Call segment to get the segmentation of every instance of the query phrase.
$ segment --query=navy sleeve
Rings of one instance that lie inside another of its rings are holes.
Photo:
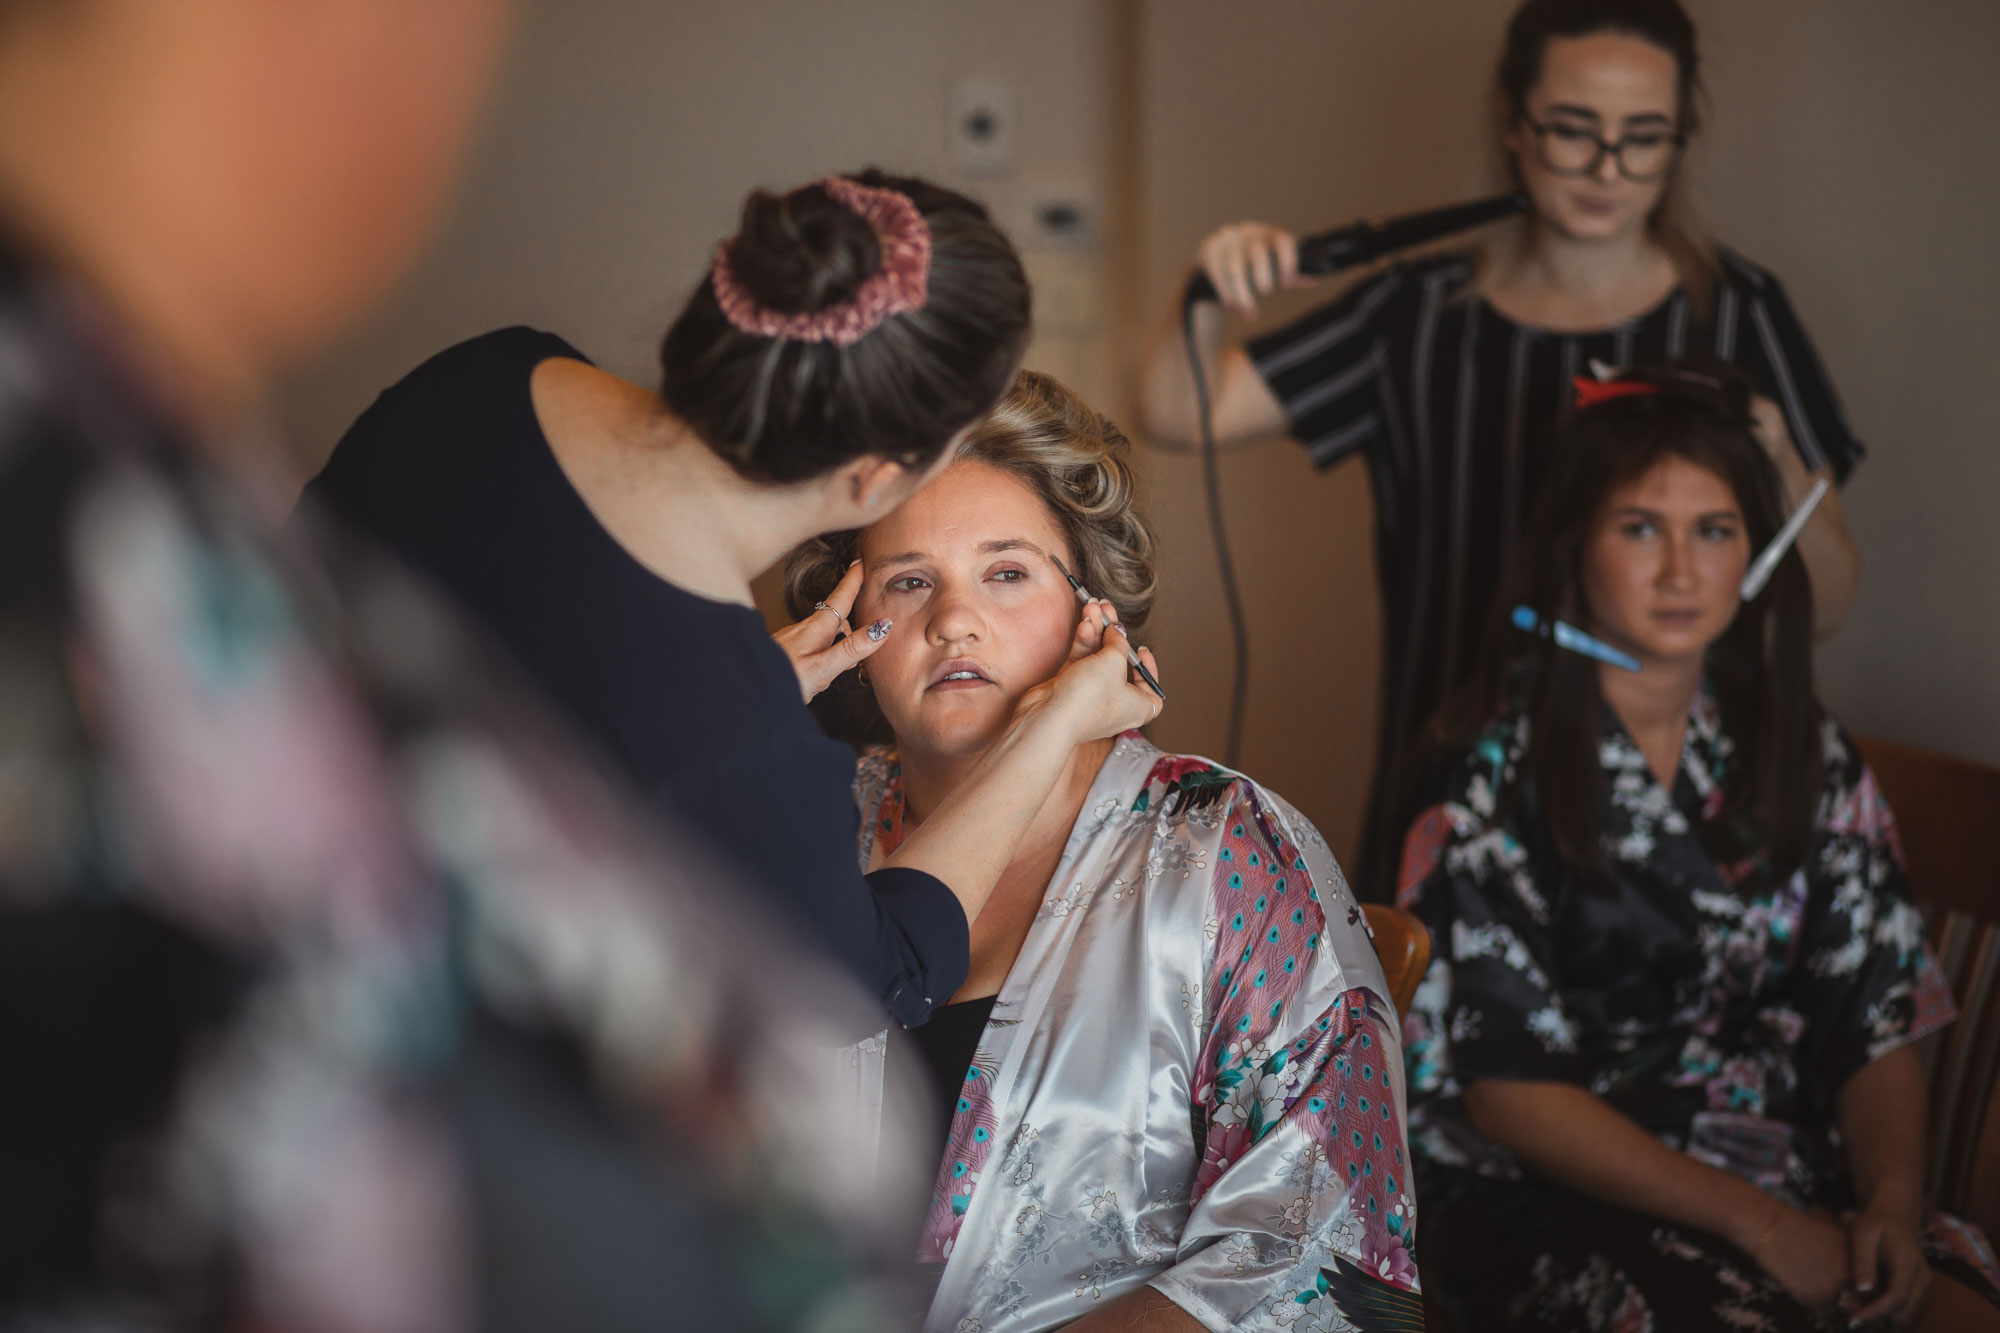
[[[855,862],[859,817],[851,795],[853,751],[823,736],[793,695],[792,715],[772,716],[764,739],[736,746],[731,754],[676,775],[669,788],[656,794],[669,815],[693,828],[761,882],[778,905],[821,950],[845,966],[896,1021],[907,1027],[921,1024],[963,984],[969,969],[969,924],[957,899],[944,883],[921,871],[892,867],[864,876]]]
[[[882,997],[885,1007],[907,1028],[921,1025],[963,985],[969,972],[969,925],[959,902],[946,884],[925,872],[905,867],[886,867],[865,876],[875,895],[882,927],[877,934],[878,972],[890,978],[891,991]]]

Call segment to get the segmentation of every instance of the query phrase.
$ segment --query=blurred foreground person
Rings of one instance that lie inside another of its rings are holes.
[[[716,875],[650,836],[565,742],[465,655],[450,625],[390,568],[274,536],[240,423],[275,367],[323,338],[386,286],[437,209],[506,24],[499,0],[61,0],[0,7],[0,1061],[0,1328],[343,1330],[886,1327],[885,1294],[868,1283],[884,1235],[861,1200],[896,1200],[898,1171],[844,1145],[831,1033],[865,1027],[871,1011],[765,927],[737,918]],[[749,972],[712,940],[757,939],[756,986]]]

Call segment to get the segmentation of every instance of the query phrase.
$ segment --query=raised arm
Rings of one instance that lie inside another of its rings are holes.
[[[1222,340],[1230,311],[1254,319],[1257,298],[1281,289],[1310,284],[1297,273],[1297,241],[1290,233],[1261,223],[1247,222],[1226,226],[1204,239],[1196,258],[1223,297],[1223,303],[1204,303],[1195,310],[1194,331],[1211,397],[1217,446],[1236,445],[1283,430],[1287,423],[1283,408],[1256,370],[1242,346]],[[1197,405],[1183,335],[1181,298],[1178,290],[1149,335],[1141,363],[1138,401],[1141,429],[1152,442],[1172,450],[1198,446]]]
[[[1815,635],[1822,641],[1838,632],[1851,610],[1859,590],[1861,555],[1846,525],[1840,490],[1831,488],[1798,537],[1797,548],[1808,570],[1813,592]],[[1774,401],[1760,396],[1755,401],[1756,434],[1780,471],[1789,507],[1798,505],[1818,478],[1833,479],[1830,466],[1809,471],[1793,442],[1782,411]]]

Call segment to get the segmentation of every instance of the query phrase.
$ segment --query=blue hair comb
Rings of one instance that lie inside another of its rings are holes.
[[[1532,607],[1521,605],[1514,608],[1512,618],[1514,625],[1525,632],[1553,638],[1557,646],[1632,672],[1641,672],[1642,666],[1638,660],[1561,620],[1546,622]]]

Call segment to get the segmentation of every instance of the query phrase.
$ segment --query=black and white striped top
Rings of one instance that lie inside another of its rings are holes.
[[[1471,255],[1457,251],[1393,265],[1292,324],[1249,342],[1250,359],[1286,409],[1292,433],[1323,468],[1360,451],[1368,458],[1376,510],[1378,570],[1383,608],[1383,674],[1375,789],[1359,868],[1362,885],[1377,890],[1401,832],[1382,829],[1385,780],[1434,708],[1469,674],[1492,601],[1543,474],[1547,436],[1573,406],[1573,379],[1595,359],[1617,367],[1690,354],[1711,354],[1735,364],[1784,411],[1793,440],[1808,467],[1830,466],[1842,482],[1864,454],[1805,331],[1775,278],[1726,249],[1709,313],[1697,318],[1687,295],[1678,290],[1650,311],[1600,332],[1558,333],[1516,324],[1462,289],[1474,274]]]

